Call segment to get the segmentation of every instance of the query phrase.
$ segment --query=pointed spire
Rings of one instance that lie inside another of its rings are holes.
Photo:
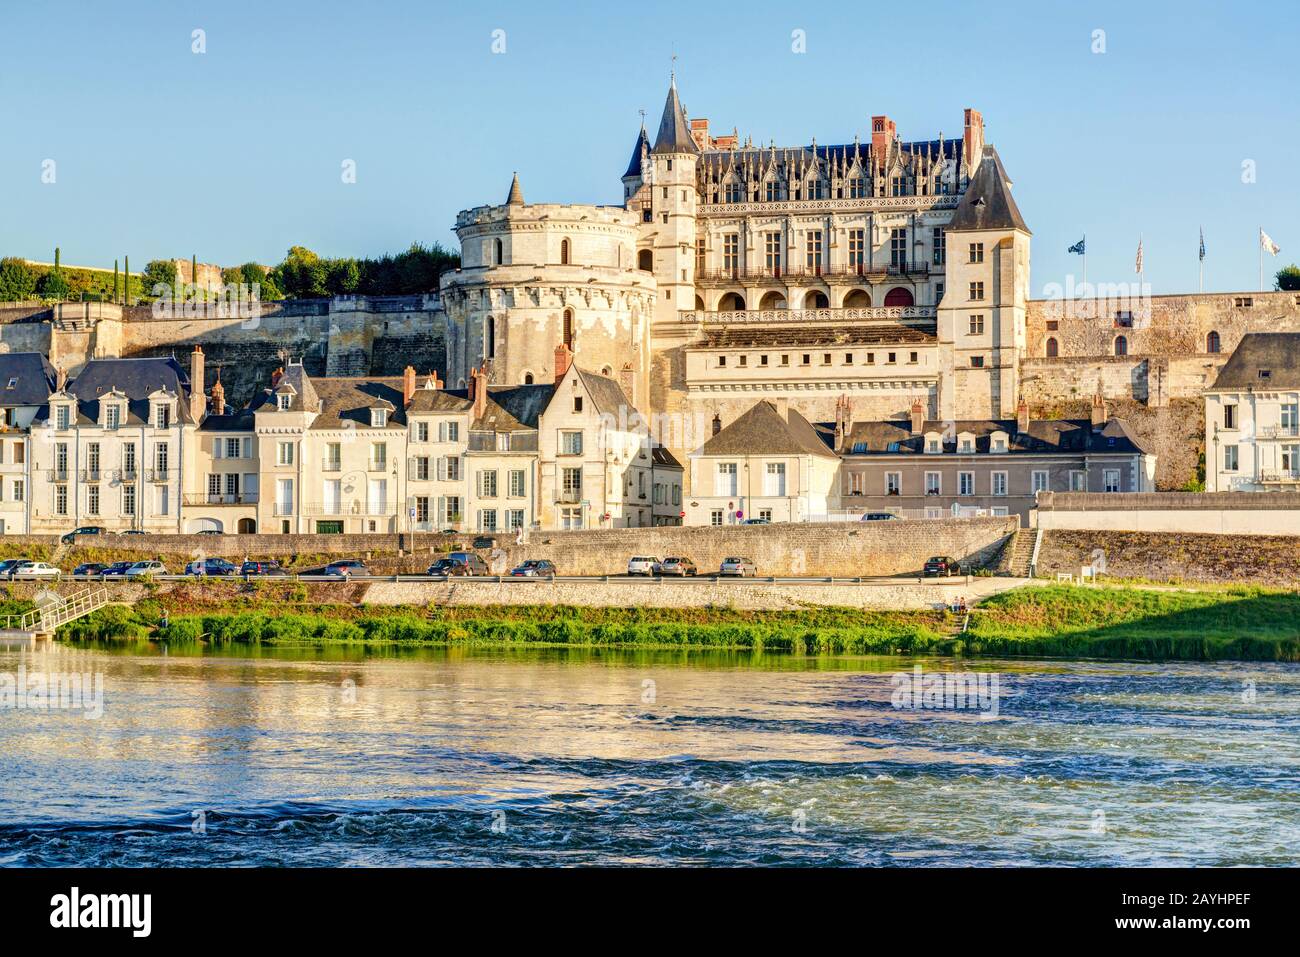
[[[670,80],[670,87],[653,149],[656,154],[673,154],[677,153],[698,154],[699,149],[691,135],[684,111],[678,96],[674,74]]]
[[[512,181],[507,200],[507,205],[524,205],[524,200],[517,173],[515,171]]]

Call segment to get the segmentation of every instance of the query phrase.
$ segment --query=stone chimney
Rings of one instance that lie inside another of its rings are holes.
[[[1029,429],[1030,419],[1028,405],[1022,396],[1017,406],[1016,413],[1016,426],[1018,433],[1027,433]]]
[[[413,366],[408,364],[405,368],[403,374],[403,403],[404,407],[409,407],[414,396],[416,385],[416,372]]]
[[[712,435],[718,435],[722,429],[722,423],[720,415],[716,412],[712,420]]]
[[[226,406],[224,388],[220,379],[220,367],[218,367],[217,373],[217,377],[211,392],[211,399],[209,409],[211,414],[218,415],[224,414]]]
[[[919,435],[924,431],[925,411],[923,404],[919,398],[914,400],[910,408],[910,433],[913,435]]]
[[[1101,431],[1108,419],[1108,414],[1105,402],[1100,393],[1094,393],[1092,400],[1091,413],[1091,427],[1094,432]]]
[[[191,362],[190,385],[190,394],[189,398],[191,418],[196,422],[202,421],[207,403],[205,395],[205,367],[204,356],[201,346],[196,345],[192,353]]]
[[[972,176],[981,159],[984,143],[984,131],[982,115],[979,111],[967,107],[964,111],[964,124],[963,145],[964,159]]]
[[[562,343],[556,346],[554,354],[555,364],[555,373],[554,380],[557,385],[561,381],[568,370],[572,361],[572,351],[564,344]]]

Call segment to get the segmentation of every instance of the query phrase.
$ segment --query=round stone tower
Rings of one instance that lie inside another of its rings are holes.
[[[526,204],[516,175],[505,205],[477,207],[458,214],[456,230],[461,246],[461,268],[442,277],[441,296],[447,319],[448,386],[464,387],[473,368],[485,365],[493,385],[553,382],[556,346],[568,345],[580,367],[618,379],[638,407],[647,401],[650,357],[649,327],[657,295],[653,273],[636,268],[637,214],[621,207],[551,204]]]

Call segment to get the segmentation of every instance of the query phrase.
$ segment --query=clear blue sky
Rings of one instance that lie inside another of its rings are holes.
[[[1300,259],[1300,127],[1296,111],[1300,4],[1171,2],[843,4],[530,2],[455,5],[433,2],[48,2],[5,1],[0,40],[0,252],[46,261],[57,243],[67,264],[108,265],[125,253],[137,268],[150,258],[190,256],[227,266],[252,259],[273,265],[293,243],[330,255],[370,255],[399,250],[415,240],[453,245],[457,210],[504,199],[512,171],[518,169],[528,201],[620,202],[620,182],[644,108],[657,123],[674,49],[685,108],[718,128],[788,145],[868,139],[871,114],[888,113],[905,139],[959,133],[963,106],[978,108],[1013,180],[1015,195],[1033,232],[1033,294],[1080,266],[1064,249],[1087,232],[1089,280],[1130,281],[1139,233],[1145,237],[1147,278],[1156,293],[1195,290],[1197,227],[1206,228],[1206,289],[1253,290],[1258,282],[1257,231],[1261,224],[1283,249],[1269,269]],[[206,30],[207,53],[191,53],[192,30]],[[807,53],[790,52],[794,29],[806,30]],[[357,183],[341,183],[343,160],[356,160]],[[40,183],[45,159],[57,161],[55,185]],[[1091,53],[1093,30],[1106,30],[1106,53]],[[506,54],[491,53],[494,29],[506,31]],[[1257,182],[1242,183],[1242,161],[1255,160]]]

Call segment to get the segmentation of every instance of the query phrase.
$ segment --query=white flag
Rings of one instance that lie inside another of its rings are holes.
[[[1280,252],[1280,247],[1260,228],[1260,245],[1263,250],[1275,256]]]

